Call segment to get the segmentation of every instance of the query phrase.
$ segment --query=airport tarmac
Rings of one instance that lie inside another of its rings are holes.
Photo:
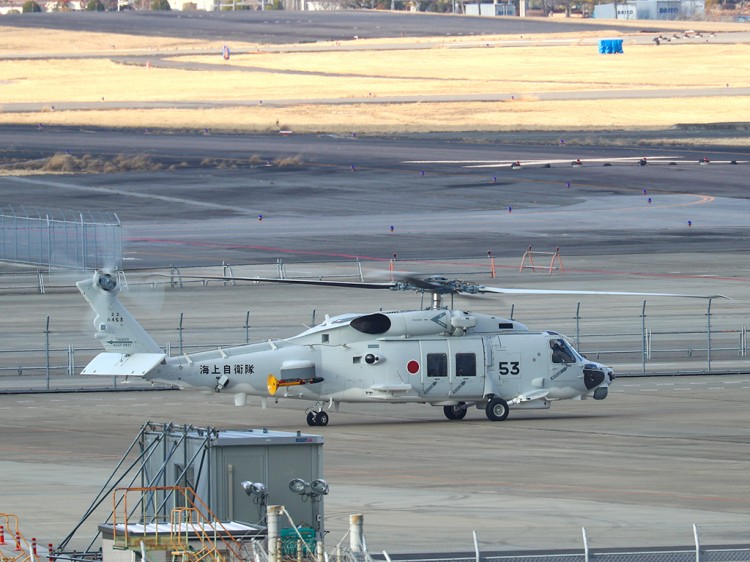
[[[617,381],[606,401],[560,402],[547,411],[513,412],[506,422],[489,422],[482,412],[472,410],[463,422],[447,422],[439,409],[426,406],[343,405],[326,428],[307,428],[302,405],[283,403],[262,410],[256,400],[243,409],[233,406],[230,398],[185,391],[58,394],[0,396],[2,422],[2,511],[18,514],[24,534],[37,537],[41,544],[57,542],[70,531],[146,421],[183,423],[220,428],[270,428],[276,430],[312,432],[324,436],[324,475],[332,489],[325,503],[329,547],[344,538],[350,514],[363,513],[368,547],[374,553],[473,551],[472,531],[477,531],[482,550],[582,548],[581,528],[585,526],[592,548],[691,545],[693,523],[699,527],[703,544],[738,544],[748,541],[750,498],[747,484],[750,456],[749,376],[656,378]],[[76,536],[71,548],[86,543],[103,514],[100,509]]]

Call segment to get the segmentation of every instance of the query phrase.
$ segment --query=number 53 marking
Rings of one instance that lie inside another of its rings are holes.
[[[499,363],[499,371],[500,375],[507,375],[509,374],[514,375],[518,375],[520,372],[520,366],[519,368],[520,363],[515,361],[511,362],[504,361]]]

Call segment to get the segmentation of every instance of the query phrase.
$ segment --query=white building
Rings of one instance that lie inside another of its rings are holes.
[[[595,5],[593,17],[599,19],[628,19],[651,20],[669,20],[688,19],[704,13],[705,7],[704,0],[633,0],[623,2]]]
[[[492,16],[515,16],[516,12],[515,5],[510,3],[471,3],[467,2],[464,4],[465,14],[467,15]]]

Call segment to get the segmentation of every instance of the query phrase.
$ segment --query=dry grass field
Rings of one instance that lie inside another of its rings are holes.
[[[284,127],[298,132],[365,133],[448,131],[659,129],[681,123],[750,122],[750,96],[682,97],[687,90],[718,87],[730,94],[734,88],[750,88],[750,45],[701,42],[637,45],[624,38],[624,55],[598,55],[594,33],[579,34],[566,46],[542,47],[542,43],[519,47],[502,46],[502,37],[441,40],[401,40],[399,45],[412,41],[419,49],[388,49],[385,39],[316,46],[316,52],[297,46],[268,49],[261,45],[233,45],[235,56],[224,62],[218,43],[77,32],[44,32],[40,41],[31,31],[0,27],[0,123],[12,123],[197,128],[263,132]],[[596,96],[592,99],[556,101],[542,99],[549,92],[612,92],[667,89],[673,96],[650,99]],[[181,109],[177,106],[192,102],[222,102],[204,109]],[[496,101],[468,101],[472,95],[493,95]],[[28,111],[18,112],[13,104],[33,104]],[[159,101],[164,107],[149,109],[142,104]],[[139,58],[124,65],[120,59],[127,56]],[[68,103],[78,103],[76,110],[64,110]],[[431,96],[442,96],[449,101],[435,102]],[[20,53],[33,58],[13,60]],[[741,137],[726,142],[746,143]]]

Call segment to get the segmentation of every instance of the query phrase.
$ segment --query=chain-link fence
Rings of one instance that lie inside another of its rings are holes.
[[[81,271],[94,268],[122,269],[122,230],[120,221],[116,214],[111,212],[93,213],[89,212],[19,206],[2,206],[0,210],[0,260],[48,268],[63,267]]]

